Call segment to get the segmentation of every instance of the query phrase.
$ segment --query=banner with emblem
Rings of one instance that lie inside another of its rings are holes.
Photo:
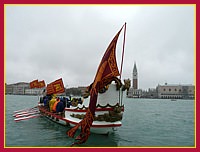
[[[85,117],[75,126],[66,132],[69,137],[74,137],[75,134],[78,128],[81,127],[81,132],[76,138],[76,142],[74,142],[71,146],[75,145],[76,144],[81,144],[87,141],[88,138],[90,134],[90,128],[92,125],[94,119],[96,106],[98,94],[99,90],[100,90],[105,86],[112,82],[116,77],[120,75],[117,64],[116,59],[116,55],[115,50],[116,52],[116,46],[118,38],[122,29],[125,26],[125,24],[115,36],[108,47],[101,61],[97,71],[96,74],[95,78],[91,86],[90,94],[90,98],[89,107],[87,110]]]
[[[43,80],[38,82],[38,87],[41,88],[45,87],[46,85],[45,86],[45,81]]]
[[[47,85],[47,95],[54,94],[64,93],[65,91],[65,89],[63,83],[62,78],[59,79]]]
[[[53,94],[54,92],[54,88],[53,90],[52,84],[47,84],[47,89],[46,87],[47,93],[47,95]]]
[[[33,81],[29,83],[31,89],[36,88],[40,87],[39,86],[38,80],[33,80]]]

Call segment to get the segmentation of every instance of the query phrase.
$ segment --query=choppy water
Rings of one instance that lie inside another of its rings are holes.
[[[195,105],[194,100],[179,100],[175,101],[158,99],[138,99],[124,98],[123,102],[125,106],[125,111],[123,116],[122,127],[113,133],[108,135],[101,135],[91,134],[88,140],[85,144],[79,145],[82,147],[131,147],[136,147],[141,146],[148,147],[153,146],[160,147],[183,147],[193,147],[195,143],[195,118],[194,113]],[[38,97],[34,96],[26,96],[6,95],[5,105],[5,124],[6,122],[5,131],[5,146],[8,147],[56,147],[56,146],[61,147],[69,146],[75,141],[66,135],[66,132],[69,128],[54,123],[42,117],[16,122],[14,120],[13,111],[36,106]]]

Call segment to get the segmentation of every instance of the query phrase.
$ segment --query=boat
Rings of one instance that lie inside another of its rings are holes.
[[[104,54],[97,70],[96,75],[92,83],[87,87],[83,96],[81,102],[74,101],[70,100],[71,101],[67,102],[72,104],[65,106],[64,102],[59,99],[57,95],[64,93],[65,89],[61,78],[47,85],[42,98],[38,103],[37,107],[42,116],[51,120],[56,123],[68,126],[69,130],[66,132],[68,136],[73,138],[77,130],[81,129],[80,135],[76,137],[76,142],[71,145],[80,144],[86,142],[91,132],[98,134],[108,134],[115,131],[122,126],[122,122],[124,109],[124,105],[122,101],[123,97],[123,92],[127,90],[127,93],[130,87],[130,79],[124,79],[124,83],[121,82],[122,69],[124,52],[125,36],[126,26],[126,22],[115,36],[109,45]],[[115,52],[118,39],[119,35],[124,27],[124,37],[122,55],[121,65],[120,72],[118,69]],[[44,86],[44,81],[33,80],[30,84],[31,88],[39,87],[39,88]],[[33,116],[22,114],[24,117],[16,118],[16,121],[19,121],[19,119],[26,120],[33,117],[38,117],[38,114]],[[31,113],[32,109],[28,109],[28,113]],[[43,85],[39,85],[39,82],[43,82]],[[18,116],[22,113],[19,111]]]
[[[171,101],[178,101],[175,99],[171,99]]]
[[[90,127],[91,132],[98,134],[108,134],[113,132],[117,130],[117,128],[122,126],[122,121],[124,109],[124,105],[120,105],[119,102],[119,91],[116,90],[116,85],[117,84],[114,83],[110,84],[108,89],[106,92],[99,94],[97,101],[97,104],[95,112],[95,117],[93,122],[91,128]],[[90,97],[86,99],[82,98],[83,103],[76,106],[65,107],[64,112],[64,114],[59,114],[54,112],[50,112],[43,104],[39,103],[38,104],[38,108],[42,115],[54,122],[62,125],[67,126],[73,127],[79,123],[83,118],[84,117],[89,105]]]

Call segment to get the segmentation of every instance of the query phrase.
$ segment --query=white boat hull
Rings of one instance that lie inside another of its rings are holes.
[[[98,134],[107,134],[114,131],[119,127],[121,127],[122,123],[121,123],[123,111],[124,111],[124,107],[123,106],[119,106],[117,98],[119,94],[116,90],[116,86],[112,84],[111,84],[109,88],[105,93],[101,94],[99,94],[97,102],[97,107],[96,107],[94,120],[90,129],[91,132]],[[64,125],[73,127],[81,121],[86,113],[89,103],[89,99],[88,97],[80,106],[80,104],[76,107],[71,106],[70,108],[65,108],[64,115],[65,116],[61,116],[54,113],[50,112],[42,106],[38,106],[39,109],[42,114],[49,119],[57,123]]]
[[[65,126],[69,126],[72,127],[79,123],[82,120],[80,119],[71,117],[70,115],[71,113],[66,110],[68,109],[65,109],[65,117],[61,117],[61,116],[54,113],[52,113],[46,110],[43,106],[39,106],[39,109],[43,116],[44,116],[54,122]],[[121,121],[112,122],[98,121],[93,121],[92,125],[90,129],[90,130],[92,133],[101,134],[108,134],[117,130],[117,128],[121,126]],[[79,112],[82,113],[84,114],[84,112]],[[78,113],[77,111],[76,114]]]

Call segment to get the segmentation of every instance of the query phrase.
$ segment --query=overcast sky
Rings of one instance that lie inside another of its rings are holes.
[[[6,83],[9,84],[19,82],[29,82],[36,79],[41,80],[45,80],[46,84],[50,83],[56,79],[63,78],[65,87],[69,87],[86,86],[92,83],[96,73],[99,64],[103,55],[111,40],[123,25],[126,21],[127,25],[125,50],[122,79],[128,78],[132,79],[132,72],[135,61],[138,72],[138,86],[142,89],[154,88],[159,84],[194,84],[195,60],[195,5],[31,5],[7,5],[5,12],[6,34],[5,38],[6,42]],[[116,51],[118,67],[120,68],[122,51],[123,31],[119,38]]]

